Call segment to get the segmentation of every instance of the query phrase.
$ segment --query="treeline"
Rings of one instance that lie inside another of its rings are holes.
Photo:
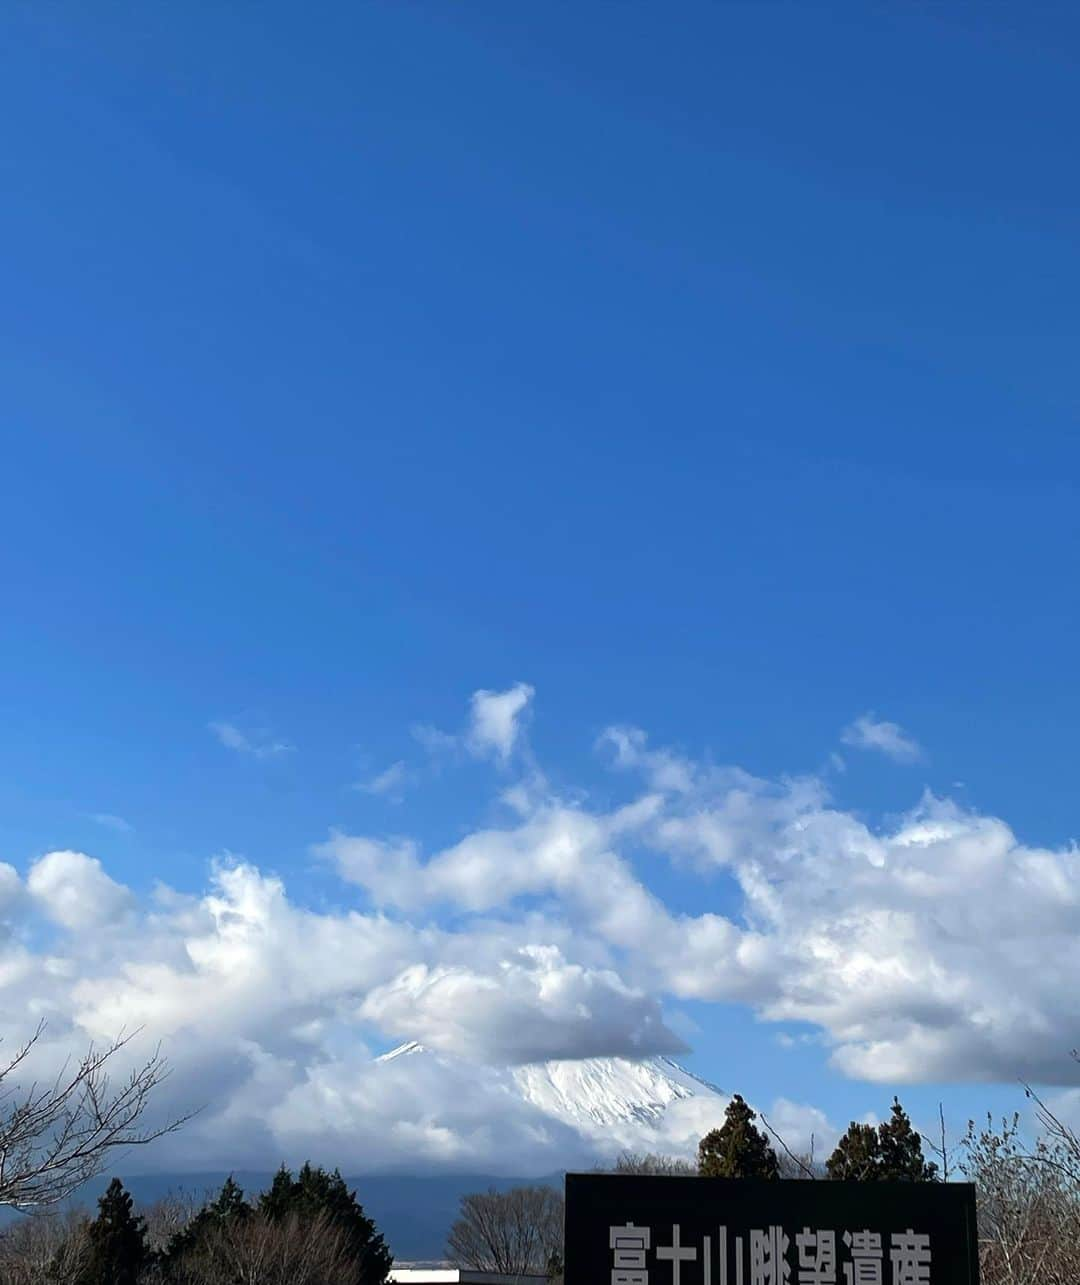
[[[383,1239],[339,1174],[305,1164],[296,1177],[283,1166],[269,1187],[253,1203],[230,1177],[215,1197],[199,1207],[180,1198],[165,1199],[141,1214],[134,1211],[132,1197],[115,1178],[98,1202],[97,1216],[28,1217],[6,1230],[0,1241],[0,1281],[5,1285],[384,1285],[393,1259]]]
[[[393,1261],[385,1240],[339,1174],[306,1164],[297,1175],[282,1167],[267,1190],[250,1200],[231,1178],[205,1203],[174,1196],[137,1213],[120,1180],[115,1178],[99,1201],[96,1217],[74,1214],[26,1217],[0,1234],[0,1285],[385,1285]],[[1035,1098],[1044,1132],[1036,1143],[1025,1145],[1017,1117],[976,1130],[973,1122],[954,1149],[942,1137],[931,1161],[899,1100],[894,1099],[888,1119],[875,1126],[853,1121],[827,1159],[792,1152],[768,1122],[735,1094],[720,1125],[700,1139],[696,1161],[662,1155],[623,1153],[610,1168],[614,1172],[777,1180],[936,1182],[959,1177],[976,1184],[982,1285],[1076,1285],[1080,1280],[1080,1140]],[[561,1192],[544,1185],[466,1195],[448,1239],[447,1258],[460,1267],[561,1280],[563,1259],[563,1200]]]

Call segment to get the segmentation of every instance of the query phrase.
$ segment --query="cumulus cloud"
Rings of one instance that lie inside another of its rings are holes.
[[[582,1167],[595,1162],[597,1147],[572,1125],[553,1117],[520,1097],[507,1068],[482,1066],[450,1057],[399,1057],[388,1064],[346,1054],[309,1066],[269,1110],[268,1122],[277,1143],[288,1157],[362,1155],[368,1168],[428,1172],[440,1169],[521,1175],[548,1174],[557,1166]]]
[[[612,753],[614,765],[620,768],[637,769],[645,772],[653,788],[659,791],[687,794],[694,788],[694,767],[692,763],[669,750],[655,750],[648,748],[646,732],[634,727],[612,726],[605,729],[598,739],[598,749]]]
[[[506,762],[513,752],[520,735],[523,716],[535,692],[530,685],[520,682],[503,692],[479,690],[471,697],[471,715],[465,743],[478,756],[491,755],[501,762]]]
[[[1080,964],[1080,854],[1075,847],[1041,848],[1023,843],[1004,821],[927,794],[896,820],[880,826],[832,804],[826,782],[813,776],[767,780],[651,746],[637,729],[619,728],[601,738],[623,798],[608,805],[544,786],[533,766],[498,795],[514,797],[512,817],[423,845],[415,837],[330,833],[316,852],[341,878],[341,908],[305,908],[301,891],[241,860],[216,863],[200,896],[161,887],[138,899],[88,854],[60,850],[35,860],[25,877],[0,864],[0,996],[13,1042],[46,1015],[50,1034],[42,1058],[141,1025],[178,1067],[162,1106],[188,1109],[193,1085],[208,1111],[168,1145],[171,1160],[258,1166],[309,1153],[337,1162],[346,1138],[377,1164],[473,1166],[505,1147],[547,1171],[568,1162],[573,1148],[685,1149],[716,1121],[716,1100],[672,1102],[660,1121],[618,1126],[603,1143],[523,1105],[508,1086],[531,1060],[672,1052],[682,1044],[662,1015],[683,1001],[746,1004],[763,1021],[800,1025],[842,1073],[867,1081],[1017,1079],[1065,1087],[1080,1083],[1080,1068],[1066,1054],[1080,1039],[1073,983]],[[452,1069],[439,1076],[419,1064],[393,1075],[371,1059],[370,1044],[419,1039]],[[794,1148],[832,1136],[813,1106],[778,1102],[768,1116]],[[651,873],[665,859],[702,878],[700,905],[689,913],[666,904]],[[485,722],[487,753],[510,760],[527,698]]]
[[[521,744],[523,728],[534,690],[529,684],[520,682],[505,691],[476,690],[470,699],[469,714],[465,727],[458,733],[448,733],[428,723],[414,723],[410,731],[413,738],[432,756],[452,754],[465,755],[477,759],[490,759],[505,768]]]
[[[854,748],[881,753],[899,763],[912,763],[922,758],[922,750],[918,742],[894,722],[876,719],[872,713],[866,713],[857,718],[845,728],[841,735],[843,743]]]
[[[642,772],[647,789],[630,804],[605,813],[550,798],[538,802],[509,827],[478,829],[424,860],[415,846],[376,850],[364,838],[335,835],[324,850],[380,903],[414,914],[445,905],[466,916],[514,915],[518,906],[544,898],[633,985],[676,999],[747,1003],[765,1020],[807,1023],[818,1030],[836,1068],[853,1077],[894,1083],[930,1079],[1073,1080],[1077,1070],[1061,1053],[1080,1041],[1080,1021],[1064,999],[1080,957],[1080,858],[1074,848],[1038,849],[1022,844],[1005,823],[928,795],[892,826],[879,829],[829,803],[827,786],[816,778],[763,781],[738,770],[685,766],[672,776],[667,755],[655,761],[639,736],[623,736],[613,741],[619,766]],[[720,875],[735,912],[675,913],[649,889],[626,852],[642,847]]]
[[[275,738],[264,730],[243,731],[234,723],[226,721],[214,721],[209,724],[209,728],[223,746],[239,753],[249,755],[257,759],[270,759],[292,751],[294,747],[288,742]]]
[[[315,846],[315,853],[333,863],[342,879],[367,889],[377,904],[410,907],[418,898],[419,890],[417,884],[421,871],[418,845],[410,839],[388,840],[334,833],[328,842]]]
[[[45,854],[31,868],[27,882],[27,889],[47,918],[64,927],[76,931],[83,931],[118,921],[132,907],[133,899],[129,891],[109,878],[99,861],[80,852],[59,850]]]
[[[589,1056],[638,1056],[685,1051],[685,1045],[664,1025],[657,1000],[627,986],[615,972],[568,962],[556,946],[526,945],[501,961],[495,969],[481,972],[467,965],[416,965],[368,995],[360,1011],[382,1029],[407,1038],[418,1038],[424,1045],[479,1062],[522,1063]]]

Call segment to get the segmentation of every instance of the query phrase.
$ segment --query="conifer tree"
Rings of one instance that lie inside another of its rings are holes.
[[[246,1217],[253,1211],[245,1199],[243,1190],[235,1181],[230,1174],[216,1199],[208,1208],[208,1213],[220,1221]]]
[[[756,1114],[737,1093],[726,1108],[724,1125],[704,1136],[699,1143],[699,1175],[705,1177],[719,1177],[777,1179],[780,1173],[776,1155],[765,1136],[754,1125]]]
[[[393,1259],[382,1236],[356,1200],[355,1192],[349,1192],[337,1168],[331,1174],[306,1162],[295,1179],[283,1165],[276,1174],[270,1188],[259,1198],[258,1212],[272,1222],[280,1222],[294,1215],[302,1222],[322,1215],[347,1237],[349,1253],[358,1266],[354,1285],[385,1285]]]
[[[923,1153],[921,1136],[913,1129],[911,1122],[898,1099],[894,1097],[890,1119],[879,1126],[878,1130],[882,1179],[892,1181],[926,1182],[935,1181],[937,1177],[937,1165],[926,1161]]]
[[[236,1220],[242,1220],[251,1216],[253,1210],[245,1198],[243,1191],[230,1175],[215,1199],[206,1205],[179,1231],[172,1237],[164,1256],[166,1274],[177,1267],[184,1257],[202,1245],[211,1233]]]
[[[86,1261],[78,1275],[78,1285],[137,1285],[140,1276],[151,1260],[152,1254],[146,1242],[145,1220],[132,1213],[132,1198],[118,1178],[114,1178],[105,1193],[98,1201],[99,1213],[87,1228],[88,1250]]]
[[[881,1170],[880,1145],[877,1130],[871,1125],[858,1123],[853,1120],[826,1163],[826,1170],[829,1180],[866,1181],[879,1179]]]
[[[894,1097],[890,1119],[876,1127],[853,1122],[826,1163],[828,1178],[836,1180],[877,1181],[936,1181],[937,1165],[925,1161],[919,1134],[912,1127],[910,1120],[898,1099]]]

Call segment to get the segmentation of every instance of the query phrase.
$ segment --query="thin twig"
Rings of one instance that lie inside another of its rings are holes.
[[[758,1115],[767,1130],[780,1144],[787,1156],[811,1179],[816,1179],[814,1172],[799,1158],[793,1154],[782,1137],[774,1130],[763,1113],[759,1110]]]

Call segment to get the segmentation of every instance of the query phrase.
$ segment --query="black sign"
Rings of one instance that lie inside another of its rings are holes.
[[[755,1181],[711,1178],[572,1174],[566,1176],[565,1285],[979,1285],[974,1186],[970,1184],[806,1181],[800,1180]]]

